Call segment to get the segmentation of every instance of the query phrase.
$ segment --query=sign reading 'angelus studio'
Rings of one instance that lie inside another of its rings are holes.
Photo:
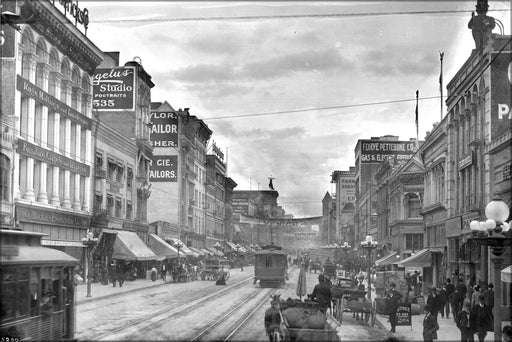
[[[104,69],[96,69],[93,78],[93,103],[94,109],[101,111],[133,111],[135,108],[135,98],[134,94],[135,82],[135,67],[114,67],[116,68]]]

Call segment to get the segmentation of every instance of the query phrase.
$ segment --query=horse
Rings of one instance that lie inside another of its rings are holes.
[[[284,320],[281,314],[280,295],[281,294],[271,295],[271,307],[266,310],[264,320],[265,328],[270,342],[278,342],[283,341],[286,335],[284,328]]]

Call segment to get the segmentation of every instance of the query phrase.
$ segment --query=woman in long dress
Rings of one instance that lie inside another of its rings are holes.
[[[224,266],[223,265],[219,271],[218,276],[216,283],[216,285],[226,285],[226,278],[225,280],[226,275],[224,270]]]

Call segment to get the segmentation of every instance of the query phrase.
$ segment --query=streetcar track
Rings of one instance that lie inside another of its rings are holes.
[[[213,297],[217,295],[238,287],[253,279],[253,275],[236,283],[220,289],[216,289],[207,294],[203,293],[199,293],[198,295],[188,299],[183,304],[175,303],[171,303],[174,305],[180,305],[170,310],[167,306],[158,311],[149,313],[141,316],[105,333],[106,332],[83,338],[87,340],[115,340],[122,339],[143,329],[160,323],[162,321],[178,315],[184,311],[193,309],[202,305]]]
[[[233,308],[231,309],[225,314],[214,322],[210,324],[204,328],[190,340],[191,342],[198,341],[203,337],[212,331],[212,330],[228,320],[229,318],[234,317],[234,315],[239,309],[247,304],[247,299],[254,298],[254,293],[250,293],[248,296]],[[266,303],[265,298],[272,292],[278,291],[275,289],[268,289],[262,294],[257,294],[259,295],[255,301],[257,302],[256,306],[250,304],[248,311],[250,311],[249,316],[251,316],[262,304]],[[230,329],[232,333],[228,334],[230,336],[241,327],[246,320],[242,324],[238,324],[239,320],[230,326],[236,325],[235,329]],[[227,338],[223,338],[222,341],[227,341]],[[220,340],[219,338],[214,340]]]

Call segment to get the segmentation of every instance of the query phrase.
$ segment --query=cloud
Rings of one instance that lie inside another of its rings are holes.
[[[364,72],[373,76],[390,78],[390,77],[415,75],[420,76],[425,76],[430,75],[437,66],[438,61],[434,55],[426,55],[421,52],[417,53],[413,51],[406,52],[402,49],[391,47],[385,50],[377,49],[365,51],[360,55],[360,61],[359,68]]]
[[[214,82],[230,80],[235,76],[232,67],[228,65],[200,64],[195,64],[197,65],[192,65],[176,70],[171,74],[173,78],[179,81],[193,83],[210,82]]]

